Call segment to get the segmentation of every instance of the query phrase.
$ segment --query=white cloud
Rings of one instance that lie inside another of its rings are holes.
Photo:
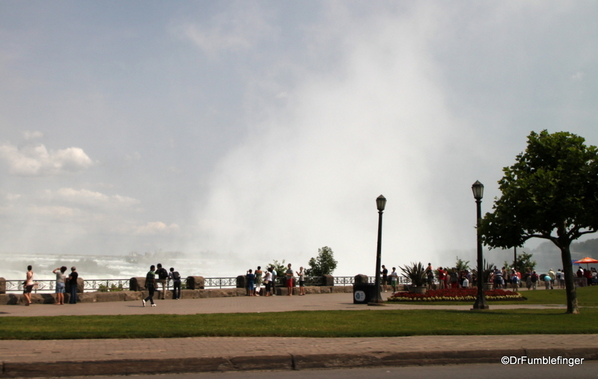
[[[53,193],[50,191],[46,191],[46,193],[50,199],[56,199],[87,206],[103,206],[101,207],[110,206],[127,207],[139,204],[139,200],[125,196],[117,195],[109,196],[99,192],[96,192],[84,189],[77,190],[72,188],[62,188]]]
[[[0,146],[0,158],[4,159],[9,165],[9,172],[14,175],[31,176],[36,176],[51,175],[82,171],[91,167],[94,163],[81,148],[72,147],[55,151],[47,149],[43,144],[35,145],[30,145],[20,148],[9,143],[5,143]]]
[[[207,26],[188,23],[179,28],[179,33],[185,38],[191,41],[207,54],[213,57],[224,51],[245,51],[251,49],[262,40],[273,35],[274,33],[271,26],[264,18],[265,10],[251,7],[245,3],[238,3],[234,10],[230,9],[225,13],[214,15]]]
[[[23,135],[26,140],[39,138],[43,138],[43,133],[38,131],[25,131],[24,130]]]
[[[148,235],[169,234],[175,232],[179,230],[179,226],[175,224],[166,225],[165,223],[161,222],[148,222],[147,224],[140,226],[136,227],[133,234],[140,235]]]
[[[40,206],[32,205],[27,208],[29,213],[36,215],[48,216],[56,218],[72,218],[75,214],[75,209],[61,206]]]
[[[19,194],[8,193],[7,195],[6,193],[6,199],[10,201],[19,200],[17,199],[21,198],[21,195]]]

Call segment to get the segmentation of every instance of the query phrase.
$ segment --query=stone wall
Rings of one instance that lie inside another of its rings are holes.
[[[118,302],[119,301],[140,301],[149,295],[146,289],[139,291],[92,292],[82,293],[78,295],[78,302],[83,303]],[[205,289],[193,290],[187,289],[181,291],[181,299],[197,299],[221,297],[235,297],[246,296],[246,290],[241,288],[229,288],[227,289]],[[342,293],[352,293],[352,286],[307,286],[305,289],[307,294]],[[0,305],[25,305],[25,300],[23,294],[2,294],[0,297]],[[42,294],[32,294],[32,302],[35,304],[54,304],[56,294],[44,293]],[[287,287],[276,287],[276,294],[280,296],[287,295]],[[168,290],[165,294],[165,299],[172,299],[172,291]],[[65,297],[65,303],[68,303],[70,295],[66,292]],[[299,291],[299,287],[294,287],[294,294],[298,295]],[[158,298],[158,294],[162,291],[156,291],[155,297]]]

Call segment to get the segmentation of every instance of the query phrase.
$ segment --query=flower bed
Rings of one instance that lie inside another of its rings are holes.
[[[398,292],[389,297],[387,301],[394,302],[404,302],[427,301],[475,301],[477,297],[477,288],[470,288],[466,289],[446,289],[432,290],[428,291],[424,294],[418,294],[407,292]],[[520,300],[528,300],[519,293],[506,290],[497,289],[495,290],[484,291],[486,300],[491,301]]]

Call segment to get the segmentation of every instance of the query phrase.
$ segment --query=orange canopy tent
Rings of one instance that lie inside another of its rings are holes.
[[[576,264],[584,264],[589,265],[590,263],[594,264],[598,263],[598,260],[588,257],[586,257],[582,259],[574,262]]]

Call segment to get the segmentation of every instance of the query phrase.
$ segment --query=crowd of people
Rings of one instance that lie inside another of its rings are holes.
[[[278,277],[278,273],[274,266],[269,266],[264,272],[261,268],[261,266],[257,266],[256,270],[249,269],[245,275],[246,283],[247,296],[258,296],[262,295],[267,297],[276,295],[275,284]],[[294,271],[290,262],[285,270],[283,279],[287,290],[287,296],[293,296],[295,284],[298,283],[299,287],[299,296],[305,295],[305,271],[303,267],[300,267],[299,271]]]
[[[523,275],[514,268],[503,267],[499,269],[495,266],[490,273],[488,282],[493,284],[494,289],[510,288],[516,291],[525,283],[527,290],[536,290],[539,284],[543,282],[546,289],[565,288],[565,272],[559,268],[556,273],[552,268],[545,274],[538,275],[536,271],[530,268]],[[145,279],[145,286],[148,291],[148,296],[141,301],[144,307],[149,300],[152,307],[156,306],[154,299],[155,292],[161,287],[160,295],[164,300],[169,280],[173,283],[173,299],[180,300],[182,279],[178,271],[171,267],[168,272],[160,262],[156,265],[151,265]],[[428,288],[467,288],[473,283],[477,281],[475,274],[469,270],[459,270],[455,268],[439,267],[435,270],[429,262],[425,271]],[[275,284],[278,277],[278,273],[273,265],[264,270],[258,265],[256,270],[249,269],[246,274],[246,284],[247,296],[275,296]],[[64,305],[66,288],[68,284],[70,304],[77,304],[78,273],[76,267],[71,267],[70,275],[66,275],[67,267],[63,266],[52,271],[56,276],[55,290],[56,296],[56,305]],[[293,295],[295,284],[299,284],[299,296],[305,295],[305,269],[301,266],[299,271],[294,271],[290,262],[283,277],[288,297]],[[392,273],[382,264],[380,273],[384,292],[388,291],[389,285],[395,293],[399,282],[396,267],[392,267]],[[23,283],[23,291],[27,306],[31,304],[31,294],[35,286],[33,267],[30,264],[27,268],[26,279]],[[593,285],[598,285],[598,273],[594,267],[587,269],[580,267],[575,274],[578,278],[586,278],[588,286]]]
[[[165,299],[165,294],[167,290],[168,283],[171,279],[173,283],[173,299],[178,300],[180,299],[182,282],[180,273],[172,267],[167,271],[159,262],[157,266],[151,265],[145,279],[145,286],[148,291],[148,296],[141,301],[144,308],[149,300],[152,307],[157,307],[153,297],[158,289],[158,283],[163,290],[158,294],[158,298]]]
[[[581,266],[578,271],[577,269],[576,276],[579,278],[586,278],[587,284],[588,286],[593,285],[598,285],[598,273],[595,267],[594,267],[587,269],[583,269]]]
[[[519,288],[525,285],[528,290],[536,290],[540,285],[544,284],[545,289],[565,288],[565,274],[563,270],[559,269],[555,272],[552,268],[545,274],[538,274],[535,270],[528,268],[525,273],[521,273],[514,268],[504,267],[500,269],[496,266],[490,272],[487,282],[492,284],[493,289],[511,289],[515,291]],[[439,267],[435,270],[429,262],[426,269],[427,285],[429,289],[436,288],[467,288],[473,283],[477,283],[477,278],[476,273],[469,270],[459,270],[456,268],[447,268]],[[595,268],[587,269],[580,267],[576,272],[577,278],[587,278],[587,285],[598,285],[598,273]],[[391,284],[394,280],[391,278],[396,276],[395,268],[387,281],[387,270],[383,264],[381,272],[384,284]],[[396,290],[394,284],[392,290]]]

